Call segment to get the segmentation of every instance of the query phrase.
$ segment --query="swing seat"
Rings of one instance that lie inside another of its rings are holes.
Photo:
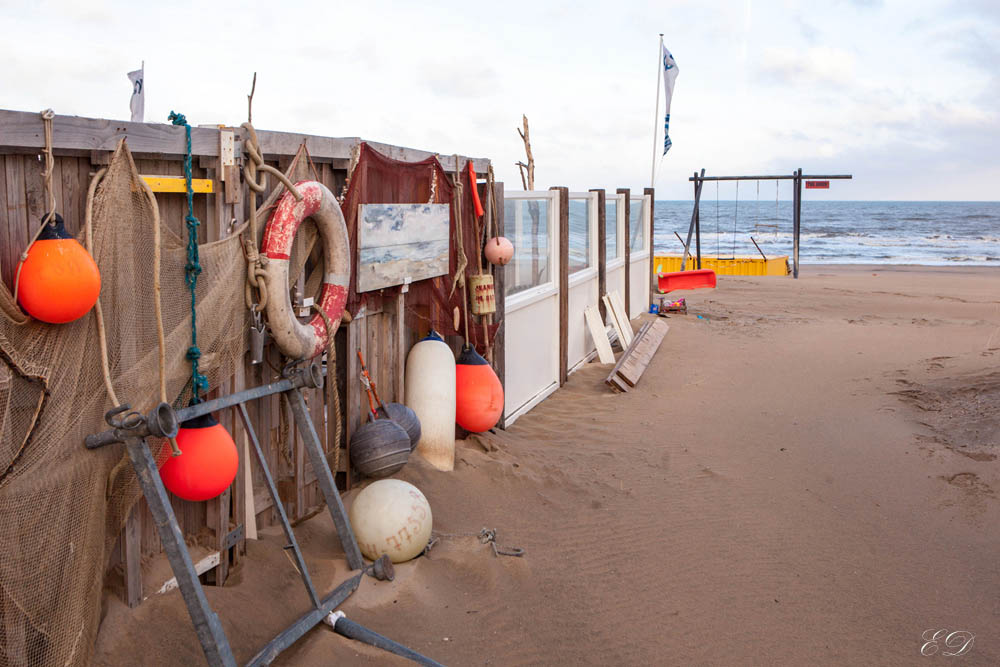
[[[662,273],[658,273],[658,293],[668,293],[677,290],[708,288],[715,288],[717,283],[716,272],[711,269],[700,269],[696,270]]]

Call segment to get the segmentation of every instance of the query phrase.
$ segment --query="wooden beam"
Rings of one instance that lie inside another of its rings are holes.
[[[128,514],[123,533],[122,541],[123,557],[125,568],[125,578],[126,602],[131,609],[136,607],[143,601],[141,562],[141,528],[139,514],[139,503],[135,502]]]
[[[553,187],[549,190],[556,190],[559,194],[559,215],[557,231],[559,239],[558,252],[559,318],[559,383],[562,387],[568,379],[568,309],[569,287],[568,279],[569,275],[569,191],[567,187]]]
[[[630,275],[631,271],[630,260],[630,248],[631,244],[630,223],[630,188],[619,188],[615,191],[619,194],[624,194],[624,211],[625,229],[623,239],[618,242],[624,243],[624,293],[625,311],[623,314],[627,323],[629,319],[630,289]]]
[[[606,293],[606,256],[607,252],[606,241],[606,194],[604,189],[592,189],[591,192],[597,192],[598,222],[597,238],[598,250],[598,302],[599,312],[604,323],[606,316],[606,311],[602,298]]]
[[[186,179],[182,177],[151,175],[141,175],[141,177],[150,187],[154,193],[187,193],[187,188]],[[195,194],[210,194],[214,192],[214,183],[212,179],[192,178],[192,189]]]
[[[183,156],[186,151],[184,127],[162,123],[135,123],[127,121],[56,115],[53,121],[53,143],[56,154],[90,156],[92,151],[114,151],[120,139],[125,138],[134,156]],[[332,161],[335,168],[347,168],[353,149],[362,139],[355,137],[336,138],[285,132],[256,130],[265,159],[272,159],[280,155],[293,155],[304,142],[313,161]],[[44,147],[44,131],[40,113],[0,110],[0,151],[36,153]],[[219,127],[191,127],[193,155],[218,157],[220,153]],[[438,153],[368,141],[372,148],[395,159],[412,162],[425,159]],[[458,156],[461,163],[471,159],[476,170],[485,174],[489,159]],[[453,155],[443,159],[454,161]]]
[[[649,288],[647,298],[651,300],[654,292],[658,291],[656,274],[654,270],[655,262],[654,242],[655,222],[655,189],[651,187],[643,189],[644,196],[648,195],[650,197],[649,204],[649,251],[650,255],[649,266]]]

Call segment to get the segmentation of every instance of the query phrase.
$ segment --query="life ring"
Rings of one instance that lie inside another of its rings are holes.
[[[295,185],[302,198],[298,202],[290,191],[284,194],[267,224],[263,235],[261,253],[269,259],[264,267],[267,296],[266,311],[272,336],[281,352],[293,359],[311,359],[326,350],[329,336],[335,333],[346,305],[351,268],[349,239],[345,220],[339,204],[331,191],[317,181],[301,181]],[[302,222],[310,218],[315,222],[322,243],[325,273],[317,306],[324,311],[330,320],[332,331],[328,331],[321,313],[316,313],[307,324],[300,323],[294,313],[288,287],[289,264],[294,238]]]

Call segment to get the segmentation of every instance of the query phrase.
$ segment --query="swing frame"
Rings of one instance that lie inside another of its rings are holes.
[[[695,267],[700,270],[702,262],[700,220],[700,202],[703,183],[710,181],[739,181],[754,180],[758,181],[772,180],[776,181],[793,180],[793,277],[797,280],[799,272],[799,253],[800,245],[802,192],[804,180],[849,180],[853,178],[851,174],[829,175],[804,175],[802,169],[798,168],[789,175],[749,175],[727,176],[705,176],[705,169],[702,169],[700,175],[697,171],[687,180],[694,183],[694,205],[682,262],[681,271],[685,270],[688,257],[690,253],[691,240],[694,235],[696,251],[693,255],[696,261]]]

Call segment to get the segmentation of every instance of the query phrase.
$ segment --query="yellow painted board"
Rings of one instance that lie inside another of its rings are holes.
[[[148,175],[141,176],[154,192],[175,193],[187,193],[186,179],[183,177]],[[192,180],[192,188],[195,194],[208,194],[213,193],[213,179],[198,179],[196,178]]]
[[[771,276],[783,276],[788,275],[788,256],[771,257],[766,260],[758,256],[739,256],[731,258],[717,258],[702,255],[702,269],[714,269],[718,275]],[[654,259],[654,269],[658,274],[681,271],[682,255],[657,255]],[[694,257],[689,255],[686,270],[694,270],[696,261]]]

